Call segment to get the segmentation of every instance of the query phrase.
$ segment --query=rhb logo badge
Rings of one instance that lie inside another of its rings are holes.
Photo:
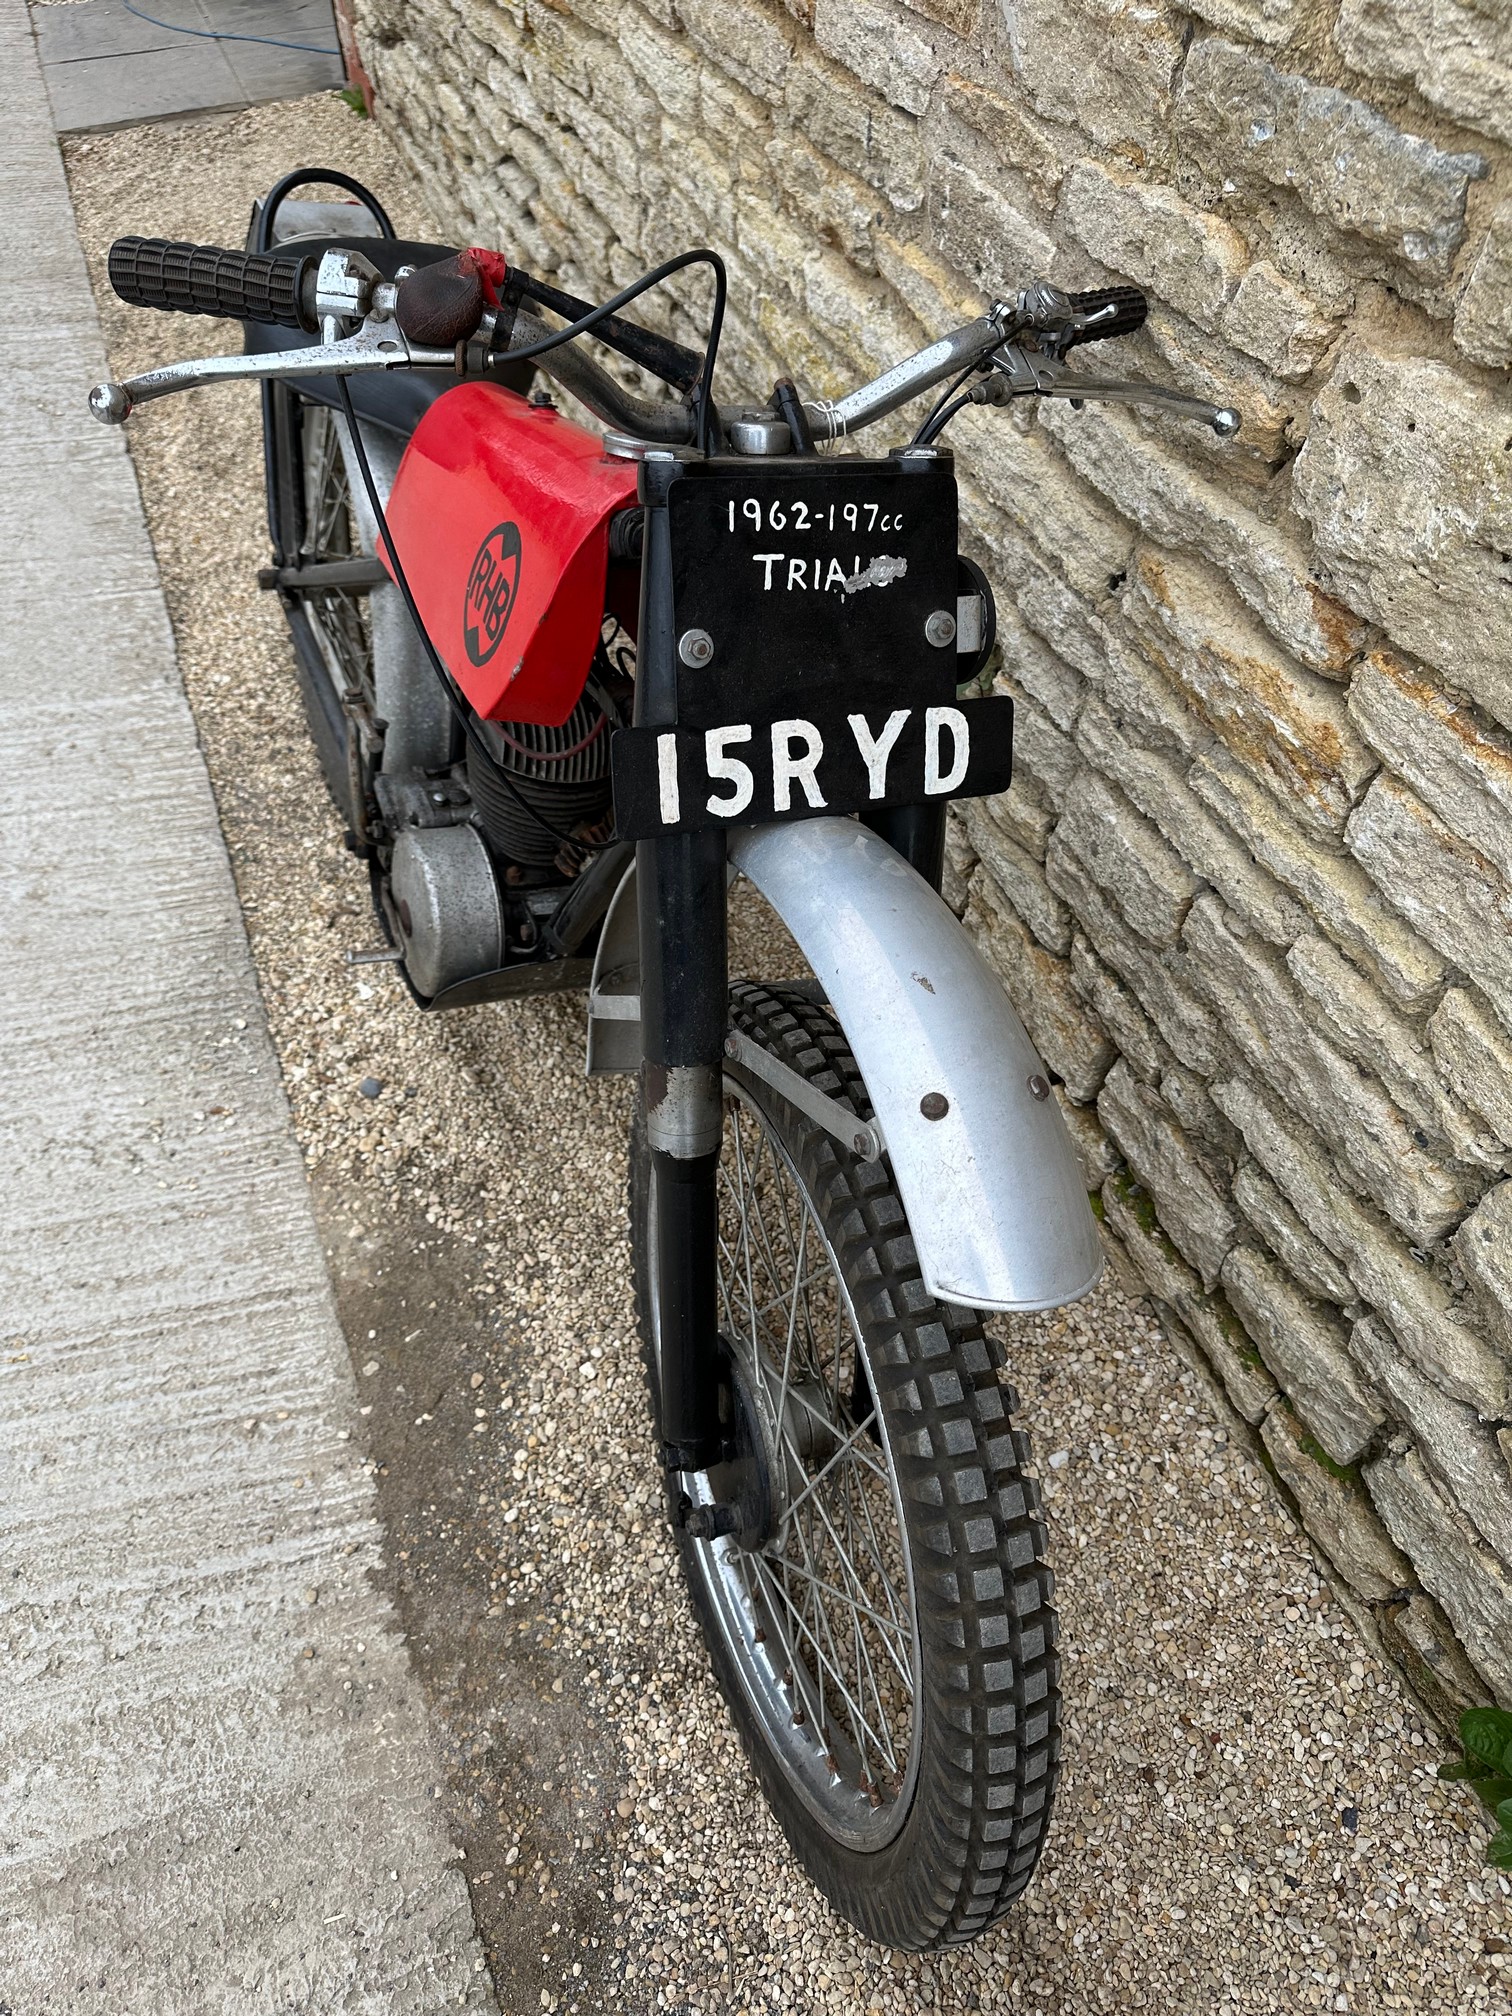
[[[471,662],[482,668],[494,655],[505,633],[518,588],[522,542],[517,524],[507,521],[494,528],[482,542],[474,558],[467,581],[463,615],[464,644]]]

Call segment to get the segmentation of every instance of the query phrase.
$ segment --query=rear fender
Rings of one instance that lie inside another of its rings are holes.
[[[845,1032],[866,1083],[910,1222],[926,1287],[941,1300],[992,1310],[1025,1311],[1063,1305],[1090,1291],[1102,1269],[1101,1246],[1074,1151],[1042,1063],[998,979],[938,894],[882,840],[849,820],[817,819],[731,833],[731,862],[755,884],[796,940]],[[590,1003],[589,1070],[633,1068],[639,1052],[636,914],[632,868],[605,922]]]

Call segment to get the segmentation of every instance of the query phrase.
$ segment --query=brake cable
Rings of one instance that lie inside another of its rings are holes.
[[[708,454],[712,410],[711,385],[722,331],[727,291],[726,268],[720,255],[709,248],[696,248],[664,262],[568,325],[522,347],[490,351],[490,361],[519,362],[531,360],[591,331],[600,323],[673,274],[695,264],[706,264],[714,274],[715,291],[695,405],[695,445],[701,453]]]

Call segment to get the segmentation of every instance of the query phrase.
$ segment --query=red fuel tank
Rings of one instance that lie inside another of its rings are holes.
[[[444,662],[476,711],[485,718],[561,726],[584,691],[605,608],[609,517],[637,499],[636,465],[604,457],[601,438],[491,382],[469,383],[447,392],[432,405],[406,448],[387,510],[391,534],[425,625]]]

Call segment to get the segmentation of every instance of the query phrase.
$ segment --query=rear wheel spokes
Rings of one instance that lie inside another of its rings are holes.
[[[307,402],[303,414],[303,457],[305,484],[305,533],[301,556],[305,565],[351,558],[360,552],[338,422],[330,409]],[[303,604],[340,700],[355,695],[371,705],[373,700],[373,658],[367,594],[362,590],[328,589],[305,594]]]

